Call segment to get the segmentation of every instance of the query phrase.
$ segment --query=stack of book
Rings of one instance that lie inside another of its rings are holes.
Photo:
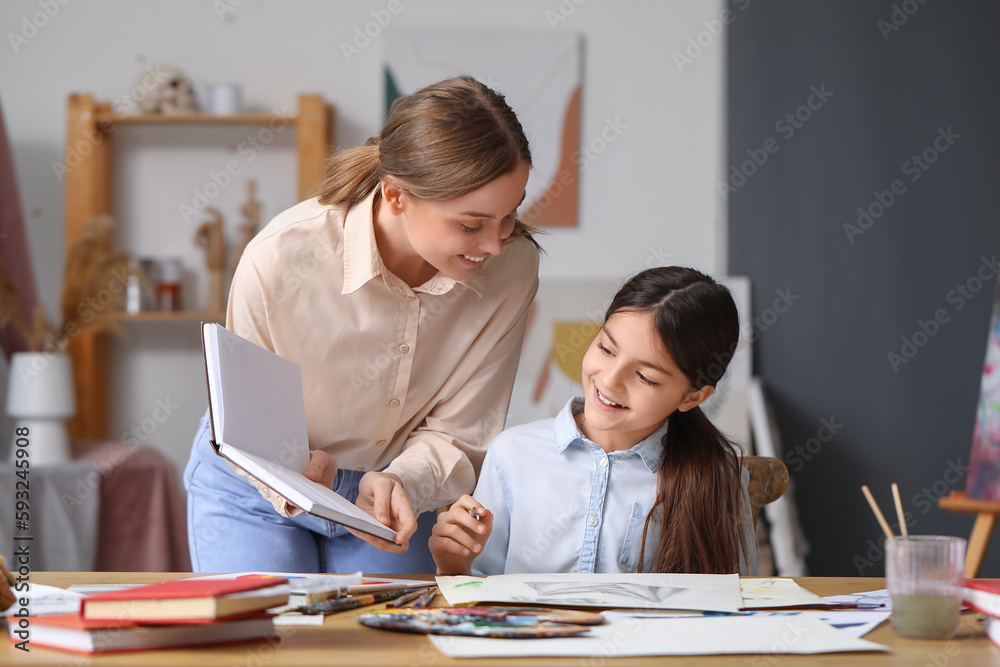
[[[276,634],[271,615],[265,610],[288,603],[288,589],[286,578],[260,575],[250,575],[235,578],[217,579],[182,579],[126,589],[103,592],[84,597],[78,614],[60,614],[29,617],[30,645],[74,651],[88,654],[253,640],[272,637]],[[16,619],[8,619],[8,630],[13,640]]]
[[[975,579],[965,579],[964,603],[984,615],[984,627],[985,633],[991,641],[1000,646],[1000,581]]]

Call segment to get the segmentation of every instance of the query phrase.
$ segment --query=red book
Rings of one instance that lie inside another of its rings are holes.
[[[30,617],[26,620],[30,629],[29,647],[44,647],[89,654],[98,653],[151,649],[253,640],[276,636],[271,616],[259,616],[194,625],[138,625],[125,621],[89,621],[73,613]],[[15,642],[24,641],[12,635],[21,619],[10,617],[8,623],[10,639]]]
[[[1000,618],[1000,580],[966,579],[963,597],[965,604],[986,615]]]
[[[133,623],[201,623],[212,620],[250,614],[287,603],[289,591],[286,578],[260,575],[223,579],[179,579],[134,588],[104,592],[85,597],[81,603],[81,616],[87,620],[110,621],[124,620]]]

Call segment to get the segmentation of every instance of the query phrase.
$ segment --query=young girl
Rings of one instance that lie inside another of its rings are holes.
[[[581,369],[585,397],[571,399],[558,416],[504,431],[489,448],[474,496],[464,496],[439,517],[429,544],[440,573],[607,572],[652,572],[753,573],[756,568],[753,525],[746,488],[750,476],[742,468],[733,444],[712,425],[699,407],[713,392],[736,350],[739,333],[737,309],[728,290],[706,275],[689,268],[669,267],[646,270],[630,279],[610,303],[603,325],[586,352]]]
[[[331,487],[398,532],[395,544],[360,535],[369,545],[335,524],[298,512],[279,497],[237,474],[210,446],[207,419],[202,420],[185,474],[190,550],[195,571],[428,572],[434,565],[426,544],[436,515],[430,511],[471,491],[488,444],[502,428],[502,421],[483,417],[508,406],[528,309],[537,287],[538,252],[528,229],[515,214],[524,197],[531,157],[523,129],[503,96],[467,76],[438,83],[396,101],[379,136],[332,158],[319,196],[280,213],[249,243],[236,271],[228,303],[227,328],[301,365],[311,461],[305,475]]]

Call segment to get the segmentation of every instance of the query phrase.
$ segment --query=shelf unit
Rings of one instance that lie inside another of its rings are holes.
[[[295,126],[299,200],[304,199],[321,181],[332,146],[333,107],[318,94],[299,95],[297,114],[246,113],[222,116],[197,113],[169,115],[159,114],[125,115],[114,113],[109,102],[96,101],[90,94],[80,93],[68,96],[67,116],[66,165],[73,165],[65,173],[65,235],[68,245],[92,216],[111,213],[114,128],[125,125],[265,125],[273,122]],[[81,334],[71,339],[68,350],[73,360],[77,407],[77,414],[69,423],[70,437],[82,439],[106,439],[108,435],[109,402],[109,337],[105,334]],[[170,322],[224,319],[224,313],[190,311],[186,312],[146,312],[122,317],[123,321]]]

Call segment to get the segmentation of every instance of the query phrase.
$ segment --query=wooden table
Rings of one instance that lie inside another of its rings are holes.
[[[774,665],[901,665],[951,667],[959,665],[1000,666],[1000,649],[983,635],[981,617],[971,613],[964,615],[959,636],[949,641],[911,640],[897,637],[887,622],[864,638],[892,647],[890,653],[842,653],[814,655],[755,655],[612,658],[572,658],[550,659],[534,658],[458,660],[449,658],[435,649],[424,636],[376,630],[362,626],[353,619],[357,611],[349,611],[327,617],[323,627],[282,627],[279,639],[195,649],[176,649],[115,654],[92,657],[34,647],[28,654],[15,650],[9,641],[0,646],[0,664],[51,665],[111,665],[181,667],[237,665],[244,667],[310,667],[314,665],[360,665],[366,667],[433,667],[450,664],[472,667],[552,665],[605,667],[611,665],[642,667],[648,665],[728,665],[746,667],[770,667]],[[77,583],[142,583],[186,576],[178,573],[34,573],[31,581],[62,587]],[[884,588],[884,580],[880,578],[837,578],[803,577],[795,580],[809,590],[823,596],[871,591]],[[440,596],[435,604],[444,604]]]

